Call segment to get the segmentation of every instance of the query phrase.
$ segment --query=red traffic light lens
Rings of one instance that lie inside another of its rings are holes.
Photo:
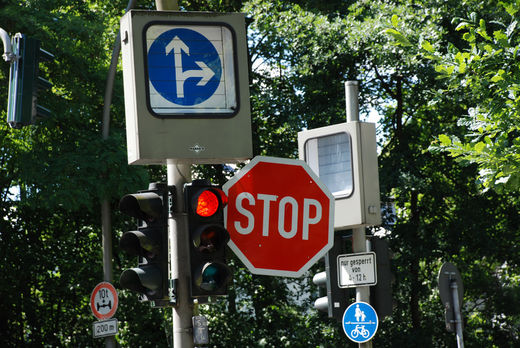
[[[205,190],[198,196],[196,204],[196,208],[195,210],[197,214],[202,217],[210,217],[214,215],[218,210],[220,205],[220,201],[215,193],[209,190]]]

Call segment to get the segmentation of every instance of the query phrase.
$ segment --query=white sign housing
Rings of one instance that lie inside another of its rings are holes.
[[[315,172],[324,182],[335,197],[335,230],[343,230],[357,227],[379,225],[381,224],[381,210],[377,153],[376,131],[375,124],[363,122],[348,122],[304,131],[298,133],[299,158],[306,161]]]

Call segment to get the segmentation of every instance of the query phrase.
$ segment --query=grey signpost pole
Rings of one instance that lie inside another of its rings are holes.
[[[188,280],[190,267],[188,265],[189,259],[188,250],[187,217],[184,212],[183,191],[183,187],[185,183],[191,181],[191,165],[187,164],[179,164],[167,163],[167,170],[168,186],[175,186],[173,206],[174,208],[169,218],[170,261],[170,279],[177,280],[175,284],[175,294],[177,302],[172,310],[173,330],[173,347],[178,348],[186,348],[193,347],[192,326],[191,320],[193,315],[193,305],[190,297]]]
[[[176,164],[169,160],[167,162],[167,185],[176,187],[172,197],[173,208],[169,217],[170,276],[170,279],[174,280],[174,284],[176,303],[172,310],[173,342],[173,347],[178,348],[188,348],[193,347],[193,339],[192,334],[191,321],[193,314],[193,306],[190,295],[188,286],[189,272],[188,262],[189,258],[188,251],[187,218],[184,212],[183,189],[185,183],[191,181],[191,164]],[[179,10],[178,2],[175,0],[156,0],[156,8],[158,11],[169,10]]]
[[[102,237],[103,261],[103,268],[104,280],[110,283],[113,283],[112,244],[112,236],[111,213],[109,198],[103,198],[101,203]],[[103,112],[102,135],[103,140],[107,140],[109,137],[110,121],[110,108],[112,101],[112,97],[114,82],[121,46],[119,33],[118,33],[115,40],[108,74],[106,84],[103,107]],[[112,348],[116,346],[114,336],[109,336],[105,338],[105,348]],[[125,13],[129,11],[134,5],[136,0],[129,0]]]
[[[10,38],[8,34],[4,29],[0,28],[0,37],[3,43],[4,50],[4,54],[2,56],[6,62],[11,62],[15,57],[15,56],[12,51],[11,43]]]
[[[463,337],[463,324],[462,320],[461,307],[463,300],[463,282],[459,271],[456,266],[448,262],[444,262],[439,271],[438,279],[439,295],[445,310],[446,327],[447,331],[456,333],[457,344],[458,348],[464,348]]]
[[[183,189],[185,183],[191,181],[191,164],[176,164],[168,160],[167,167],[167,180],[168,186],[175,186],[175,191],[173,197],[173,210],[169,218],[170,269],[170,279],[176,280],[175,285],[176,306],[172,308],[173,334],[173,347],[178,348],[188,348],[193,347],[192,326],[191,320],[193,315],[193,304],[192,304],[188,286],[189,272],[188,262],[189,258],[188,251],[187,218],[184,212]],[[178,3],[176,0],[156,0],[156,8],[158,11],[167,10],[179,10]]]
[[[456,280],[452,279],[450,282],[451,295],[452,297],[454,314],[455,320],[456,334],[457,344],[458,348],[464,348],[462,328],[462,319],[460,309],[459,296],[458,289],[458,285]]]
[[[345,84],[346,110],[346,114],[347,122],[354,122],[359,121],[358,87],[358,81],[347,81]],[[354,253],[365,252],[367,251],[366,242],[365,227],[352,228],[352,248]],[[370,303],[370,292],[368,286],[362,286],[360,287],[356,287],[356,301],[360,301]],[[365,343],[359,343],[359,348],[371,348],[372,346],[371,340]]]

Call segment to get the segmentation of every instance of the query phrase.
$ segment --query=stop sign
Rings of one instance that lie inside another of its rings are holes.
[[[299,277],[332,247],[334,230],[334,197],[304,161],[271,157],[257,156],[235,176],[222,187],[228,197],[228,204],[225,210],[226,227],[230,235],[230,247],[253,274],[278,276]]]

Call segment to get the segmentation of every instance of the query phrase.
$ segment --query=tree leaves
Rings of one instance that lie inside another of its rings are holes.
[[[512,346],[518,343],[518,273],[516,266],[520,261],[520,221],[517,189],[520,185],[519,150],[520,144],[517,1],[502,2],[503,11],[492,2],[473,1],[440,3],[408,2],[397,4],[382,1],[356,2],[346,6],[344,1],[276,1],[251,0],[241,9],[250,16],[249,41],[252,59],[251,90],[255,154],[297,157],[296,133],[305,127],[314,128],[345,121],[343,81],[359,79],[361,113],[378,112],[381,152],[379,157],[382,200],[395,208],[395,218],[384,223],[393,251],[395,313],[380,325],[375,346],[449,346],[454,337],[443,330],[443,308],[436,295],[435,275],[443,261],[454,261],[462,272],[466,291],[464,313],[468,346]],[[0,232],[4,296],[1,301],[0,331],[7,334],[3,345],[101,346],[102,341],[93,342],[88,297],[101,276],[99,199],[108,198],[114,207],[120,195],[146,188],[148,181],[165,179],[161,167],[129,167],[126,162],[121,75],[117,78],[110,139],[100,139],[102,93],[117,23],[126,2],[98,0],[78,3],[67,0],[46,0],[21,2],[5,1],[0,11],[3,25],[10,32],[20,31],[39,37],[58,60],[44,66],[54,85],[53,94],[45,97],[55,115],[35,126],[16,131],[0,121],[0,212]],[[210,321],[212,346],[347,346],[341,327],[318,314],[311,306],[318,294],[310,276],[295,280],[250,275],[236,258],[230,257],[236,275],[229,296],[202,307]],[[121,290],[118,317],[120,324],[119,343],[123,346],[167,346],[171,331],[170,311],[153,310],[137,301],[134,295]],[[236,11],[242,6],[241,1],[182,1],[187,10]],[[114,239],[134,224],[117,213],[113,215]],[[135,265],[115,250],[115,280],[123,267]],[[510,189],[504,193],[483,189],[479,184],[496,188],[500,186]],[[205,177],[214,174],[223,168],[203,168]],[[7,96],[7,84],[0,84],[0,95]],[[154,8],[150,0],[139,6]],[[8,76],[5,63],[0,76]],[[18,199],[7,194],[19,190]],[[473,11],[464,21],[459,16]]]
[[[468,30],[462,37],[471,47],[467,50],[454,49],[450,54],[443,57],[437,56],[437,61],[442,60],[442,63],[436,65],[436,71],[449,80],[450,88],[457,89],[462,88],[474,98],[471,103],[478,112],[466,116],[470,131],[466,135],[466,141],[453,145],[449,144],[446,149],[454,156],[479,165],[485,187],[505,188],[516,190],[517,176],[511,168],[520,168],[519,155],[520,149],[510,136],[519,130],[514,120],[520,120],[518,111],[519,95],[518,78],[520,71],[518,67],[516,53],[520,47],[520,42],[512,40],[518,31],[515,18],[509,18],[510,22],[505,32],[500,20],[492,22],[500,29],[493,30],[493,37],[487,34],[488,26],[482,18],[476,26],[476,14],[471,20],[462,21],[457,25],[456,30]],[[495,139],[494,143],[483,143],[477,139],[482,136]],[[479,128],[479,133],[475,134],[470,130]],[[501,167],[508,168],[505,175]],[[515,179],[504,180],[504,176]]]
[[[412,45],[408,39],[398,31],[392,28],[389,28],[385,30],[385,34],[386,33],[392,36],[397,42],[397,44],[404,46],[412,46]]]

